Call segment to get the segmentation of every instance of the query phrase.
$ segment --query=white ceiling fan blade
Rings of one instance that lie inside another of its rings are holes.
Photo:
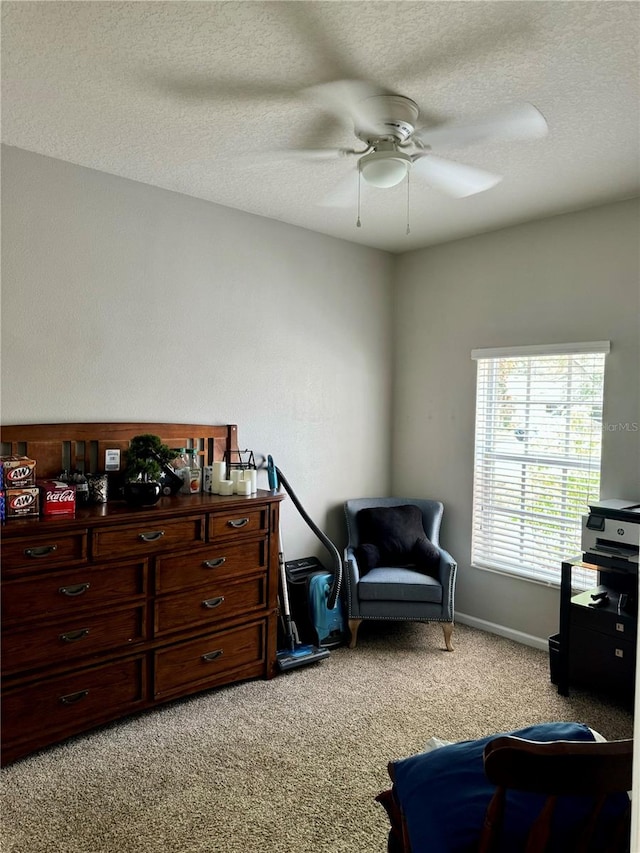
[[[268,102],[288,103],[298,95],[298,88],[290,84],[277,81],[264,81],[243,80],[239,77],[215,76],[202,73],[192,73],[179,76],[171,75],[168,71],[158,72],[143,72],[142,82],[156,91],[171,98],[178,98],[183,102],[192,101],[208,105],[222,101],[227,102],[230,98],[235,102],[244,102],[251,101],[263,103]]]
[[[233,160],[251,161],[252,163],[267,162],[316,161],[333,161],[347,157],[352,153],[348,149],[328,148],[323,148],[313,149],[307,148],[293,149],[283,148],[252,152],[248,154],[234,155]]]
[[[486,140],[506,141],[513,140],[526,140],[544,137],[548,132],[548,125],[542,113],[531,103],[522,103],[506,107],[498,111],[466,121],[453,122],[430,128],[418,128],[413,136],[432,149],[448,147],[460,147]]]
[[[344,149],[334,148],[319,148],[317,149],[305,148],[299,149],[285,149],[280,151],[270,152],[275,155],[282,155],[282,159],[315,160],[334,160],[346,157],[350,153]],[[268,157],[268,151],[264,154]]]
[[[352,169],[346,174],[330,192],[317,202],[318,206],[329,207],[351,207],[356,208],[358,195],[358,174],[357,169]]]
[[[501,176],[477,168],[447,160],[426,152],[417,154],[412,157],[414,163],[412,171],[423,178],[432,188],[455,198],[463,198],[490,189],[502,180]]]
[[[344,119],[350,119],[358,130],[375,132],[379,124],[367,108],[367,99],[372,97],[390,93],[389,91],[371,82],[362,80],[339,80],[332,82],[316,85],[303,90],[302,94],[338,117]]]

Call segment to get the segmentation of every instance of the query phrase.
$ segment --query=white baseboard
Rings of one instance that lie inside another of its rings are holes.
[[[544,639],[494,623],[455,611],[455,621],[486,632],[495,634],[544,651],[548,651],[548,638]]]

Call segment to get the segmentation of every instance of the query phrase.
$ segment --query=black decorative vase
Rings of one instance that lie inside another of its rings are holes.
[[[155,504],[161,496],[162,492],[160,483],[153,481],[131,481],[125,483],[123,489],[124,498],[131,506],[149,506]]]

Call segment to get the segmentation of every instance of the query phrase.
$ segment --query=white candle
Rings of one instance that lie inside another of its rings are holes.
[[[239,479],[236,485],[236,493],[240,495],[251,496],[251,480]]]
[[[234,485],[232,480],[221,480],[219,483],[219,495],[232,495],[234,492]]]
[[[212,467],[213,471],[213,477],[214,491],[219,494],[219,484],[221,481],[226,479],[226,461],[218,461],[213,463]]]
[[[234,485],[234,489],[239,479],[240,481],[243,472],[239,469],[232,469],[230,472],[230,478]]]
[[[243,479],[249,481],[251,484],[251,493],[257,493],[257,469],[248,469],[243,472]]]

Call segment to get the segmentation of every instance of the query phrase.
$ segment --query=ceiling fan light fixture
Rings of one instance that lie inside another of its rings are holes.
[[[374,151],[360,158],[358,165],[361,174],[365,181],[373,186],[380,188],[389,188],[397,185],[405,178],[412,163],[411,157],[397,150],[389,151]]]

